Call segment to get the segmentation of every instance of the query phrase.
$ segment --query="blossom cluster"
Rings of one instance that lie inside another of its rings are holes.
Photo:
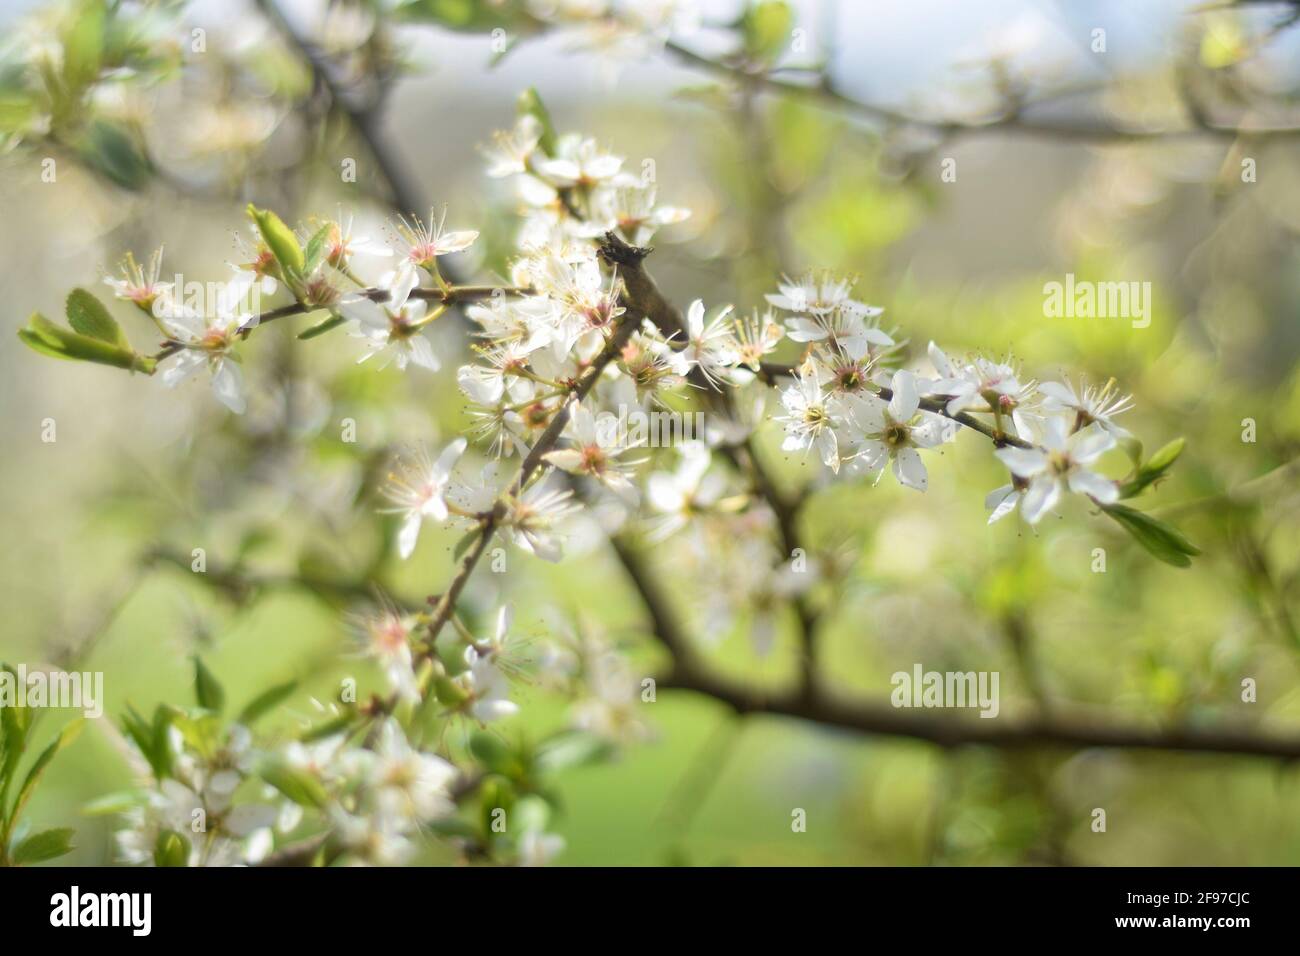
[[[880,480],[887,469],[906,488],[924,492],[930,480],[925,456],[967,430],[981,431],[1011,478],[987,497],[991,523],[1017,508],[1034,524],[1072,492],[1104,508],[1116,505],[1124,486],[1095,469],[1100,457],[1129,435],[1115,420],[1133,404],[1110,383],[1100,388],[1025,379],[1011,360],[951,356],[930,342],[924,363],[908,360],[907,342],[882,324],[883,310],[855,298],[852,279],[820,271],[780,281],[761,307],[746,312],[696,299],[679,316],[668,306],[635,300],[619,267],[638,268],[644,244],[689,213],[658,202],[657,184],[591,138],[553,133],[543,111],[527,109],[484,150],[489,176],[510,182],[522,216],[507,286],[470,288],[449,281],[439,260],[473,247],[478,231],[447,228],[445,211],[394,221],[385,242],[356,234],[342,216],[289,228],[270,212],[249,208],[255,231],[212,302],[186,302],[161,276],[161,253],[106,280],[116,296],[147,314],[166,339],[155,366],[169,387],[207,369],[216,398],[236,413],[246,405],[238,354],[243,342],[271,313],[253,307],[266,296],[289,297],[273,314],[328,313],[305,337],[343,328],[362,343],[356,361],[436,373],[445,367],[425,330],[455,307],[470,322],[473,358],[454,371],[471,425],[440,449],[417,442],[395,458],[380,489],[396,522],[396,553],[409,560],[425,528],[460,526],[471,543],[498,534],[521,551],[550,562],[564,558],[567,533],[593,517],[608,530],[639,530],[651,543],[677,538],[706,599],[697,609],[701,634],[720,634],[743,613],[756,653],[767,654],[776,643],[778,611],[839,571],[835,554],[789,553],[776,503],[741,466],[769,419],[782,429],[782,449],[813,461],[825,480]],[[572,728],[615,745],[645,738],[637,678],[621,653],[591,636],[546,642],[535,654],[514,634],[511,607],[499,607],[492,634],[477,636],[457,613],[453,593],[444,606],[408,611],[386,601],[353,617],[361,648],[382,670],[388,697],[342,713],[364,727],[281,746],[250,763],[247,730],[236,724],[220,746],[177,736],[160,785],[132,813],[121,843],[125,860],[156,857],[160,831],[175,832],[198,809],[209,823],[204,840],[186,842],[186,862],[256,862],[300,822],[304,788],[335,853],[352,862],[397,863],[411,858],[419,835],[455,816],[457,788],[473,775],[445,749],[421,746],[400,717],[437,703],[440,718],[485,727],[518,713],[517,688],[532,683],[570,696]],[[622,433],[612,439],[597,426],[601,416],[675,408],[693,401],[709,409],[706,432],[665,455]],[[531,828],[511,845],[519,860],[541,860],[558,848],[557,838]],[[289,801],[232,804],[231,793],[256,772]],[[775,362],[782,349],[796,361]]]

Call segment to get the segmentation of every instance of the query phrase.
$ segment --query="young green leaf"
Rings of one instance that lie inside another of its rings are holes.
[[[521,93],[517,102],[517,110],[519,115],[531,115],[538,120],[541,130],[541,138],[539,142],[539,146],[543,153],[549,156],[553,156],[556,148],[557,136],[549,113],[540,96],[535,88],[530,87]]]
[[[79,718],[66,725],[51,744],[43,751],[29,770],[18,792],[12,809],[8,818],[10,827],[19,816],[32,795],[43,774],[50,763],[58,753],[72,743],[83,729],[84,719]]]
[[[249,725],[292,695],[298,686],[298,681],[289,681],[272,687],[258,695],[242,709],[237,718],[238,723]]]
[[[474,756],[486,769],[508,777],[518,777],[524,768],[507,743],[495,734],[488,731],[478,731],[470,738],[470,751]]]
[[[70,91],[79,91],[98,78],[102,65],[106,23],[105,3],[101,0],[84,0],[69,11],[61,32],[63,61],[62,65],[63,79]]]
[[[283,270],[287,277],[300,277],[304,274],[305,260],[304,253],[295,234],[274,212],[267,210],[260,210],[250,203],[246,211],[257,227],[265,243]]]
[[[195,669],[195,688],[196,700],[200,707],[218,714],[224,709],[225,695],[224,688],[207,667],[199,656],[195,655],[194,659]]]
[[[311,274],[322,261],[332,226],[328,223],[319,229],[309,240],[305,250],[304,274]]]
[[[159,867],[187,867],[190,851],[190,844],[182,834],[169,830],[164,830],[159,832],[155,845],[154,854],[155,865]]]
[[[1153,454],[1149,460],[1139,466],[1131,479],[1123,483],[1120,490],[1122,498],[1130,498],[1139,494],[1149,486],[1164,477],[1181,454],[1185,446],[1185,439],[1181,437],[1170,442]]]
[[[130,349],[130,344],[119,324],[109,313],[104,305],[94,295],[82,288],[75,288],[68,296],[66,302],[66,314],[72,328],[79,333],[124,349]]]
[[[319,779],[305,770],[293,767],[283,761],[269,760],[259,768],[259,775],[268,783],[290,800],[302,806],[319,808],[325,806],[329,799],[327,792]]]
[[[84,361],[153,374],[156,363],[152,358],[138,355],[128,347],[116,345],[57,325],[38,313],[32,313],[26,326],[18,330],[18,337],[33,350],[49,356],[63,359]]]
[[[747,9],[742,19],[742,26],[746,52],[752,59],[767,61],[774,59],[784,50],[790,39],[794,21],[794,14],[789,4],[781,0],[762,0]]]
[[[1130,533],[1147,551],[1160,560],[1177,567],[1188,567],[1191,563],[1190,557],[1201,554],[1179,531],[1148,514],[1120,504],[1103,506],[1103,510]]]
[[[595,735],[576,731],[559,733],[539,746],[536,762],[538,769],[544,771],[551,771],[594,763],[606,759],[613,753],[614,749],[610,743]]]
[[[70,828],[56,828],[39,832],[25,838],[14,847],[10,857],[14,864],[23,865],[41,862],[65,855],[73,849],[72,839],[76,831]]]

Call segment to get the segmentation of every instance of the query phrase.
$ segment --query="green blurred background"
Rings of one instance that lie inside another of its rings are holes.
[[[1170,479],[1142,504],[1175,521],[1205,553],[1186,571],[1163,565],[1078,502],[1032,532],[1016,518],[986,528],[982,495],[1005,480],[982,438],[964,434],[933,463],[928,493],[853,484],[818,491],[804,518],[809,539],[849,568],[823,619],[824,669],[839,693],[883,702],[897,669],[1000,670],[1003,720],[1066,704],[1139,726],[1241,726],[1300,734],[1299,527],[1295,457],[1300,447],[1300,168],[1297,138],[1172,137],[1110,143],[997,129],[940,139],[866,125],[807,98],[747,97],[666,56],[627,64],[616,77],[557,37],[532,40],[492,68],[487,36],[422,25],[394,32],[416,67],[392,89],[380,132],[431,202],[449,204],[449,224],[482,230],[476,274],[502,275],[517,221],[509,194],[484,176],[476,146],[511,123],[519,90],[536,86],[561,130],[583,130],[630,160],[656,159],[661,201],[693,208],[692,220],[661,235],[649,265],[673,301],[757,307],[782,272],[824,267],[858,274],[860,297],[883,307],[919,359],[927,342],[1015,357],[1030,377],[1116,378],[1138,403],[1123,423],[1154,448],[1181,435],[1189,445]],[[370,494],[375,468],[395,442],[447,438],[465,423],[450,358],[437,377],[360,367],[342,336],[298,343],[290,322],[265,328],[244,351],[250,414],[230,417],[200,385],[168,393],[156,380],[35,356],[12,333],[36,309],[55,316],[72,286],[94,287],[125,251],[166,245],[168,272],[220,280],[247,200],[294,218],[354,211],[363,234],[391,215],[375,167],[342,118],[319,107],[301,64],[252,8],[197,4],[187,14],[208,25],[211,60],[100,109],[144,126],[161,174],[127,189],[60,152],[58,183],[41,183],[39,141],[0,159],[0,271],[10,332],[1,338],[0,658],[37,664],[86,648],[80,668],[105,672],[108,714],[189,699],[196,650],[239,702],[290,676],[304,680],[280,721],[285,733],[348,674],[375,688],[381,677],[351,651],[346,598],[293,585],[289,577],[353,581],[386,546]],[[1007,754],[859,735],[778,717],[737,718],[710,700],[665,691],[648,711],[655,738],[626,748],[615,761],[561,774],[563,864],[1295,864],[1300,862],[1300,774],[1266,758],[1093,751]],[[1077,78],[1073,52],[1051,56],[1058,39],[1104,22],[1116,57],[1096,77],[1106,107],[1131,117],[1179,119],[1182,65],[1226,103],[1289,103],[1298,88],[1276,47],[1250,48],[1259,20],[1211,25],[1178,3],[1156,3],[1143,15],[1101,3],[1082,19],[1064,3],[991,3],[977,14],[957,3],[799,5],[815,40],[834,38],[839,84],[876,100],[924,110],[980,108],[1001,40],[1034,22],[1028,65],[1064,87]],[[645,636],[642,609],[606,546],[587,528],[557,568],[512,555],[511,574],[475,577],[467,603],[483,621],[500,599],[513,600],[521,632],[544,637],[556,612],[607,634],[649,674],[662,658]],[[82,805],[131,781],[105,718],[56,760],[29,813],[33,826],[76,825],[78,864],[111,861],[111,820],[80,816]],[[1041,287],[1072,272],[1080,278],[1152,282],[1153,323],[1044,318]],[[425,534],[412,561],[383,558],[379,578],[388,592],[417,604],[449,577],[457,533]],[[777,687],[795,673],[791,621],[769,660],[754,657],[743,617],[707,653],[721,671]],[[237,566],[265,586],[234,595],[150,554],[199,548],[213,569]],[[565,723],[567,702],[537,687],[521,688],[522,712],[503,733],[537,737]],[[684,619],[705,627],[691,581],[674,576],[671,544],[654,555]],[[766,425],[759,441],[779,479],[793,489],[813,473],[780,453],[778,427]],[[438,323],[439,354],[466,354],[460,327]],[[358,183],[339,182],[339,162],[358,159]],[[1092,808],[1107,808],[1108,833],[1090,832]],[[1258,181],[1240,182],[1240,159],[1256,159]],[[1242,678],[1258,681],[1258,702],[1240,701]],[[808,811],[807,833],[790,831],[794,807]],[[346,418],[357,421],[358,443],[339,440]],[[955,158],[957,182],[941,182],[940,163]],[[1106,548],[1106,573],[1092,572],[1096,547]],[[72,714],[46,716],[42,739]],[[1255,420],[1257,441],[1242,442],[1244,418]],[[42,442],[43,420],[54,419],[58,440]],[[1237,36],[1236,59],[1214,57]]]

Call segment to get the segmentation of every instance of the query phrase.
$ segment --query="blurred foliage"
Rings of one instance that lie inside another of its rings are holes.
[[[1177,523],[1201,554],[1184,569],[1156,562],[1123,531],[1143,518],[1091,515],[1081,504],[1032,533],[1012,519],[988,528],[977,501],[1003,474],[973,437],[947,448],[924,499],[886,483],[818,489],[802,519],[815,559],[843,575],[813,596],[825,612],[820,644],[836,693],[884,701],[892,672],[909,668],[1001,670],[1006,720],[1073,703],[1143,726],[1242,724],[1279,733],[1300,723],[1300,482],[1299,168],[1295,138],[1024,145],[1017,139],[939,144],[865,126],[806,97],[770,97],[722,78],[671,76],[652,93],[629,88],[550,105],[632,156],[653,156],[696,216],[651,262],[670,296],[757,307],[779,274],[813,266],[852,272],[920,358],[928,341],[1015,357],[1029,377],[1117,378],[1138,400],[1127,426],[1156,443],[1187,436],[1175,470],[1133,477],[1152,484],[1151,515]],[[244,419],[108,370],[53,367],[13,348],[4,355],[4,538],[5,626],[0,657],[105,671],[109,713],[153,759],[159,726],[180,718],[204,747],[202,714],[235,711],[281,739],[322,718],[312,700],[332,700],[343,677],[379,684],[371,664],[352,658],[342,615],[378,589],[416,607],[449,576],[456,534],[427,535],[412,562],[396,561],[391,524],[374,522],[373,487],[393,448],[415,436],[432,441],[467,424],[453,378],[378,374],[287,323],[262,330],[245,374],[260,384]],[[773,717],[739,720],[708,700],[665,692],[652,710],[656,739],[613,753],[566,729],[565,698],[541,686],[524,685],[525,711],[499,735],[457,730],[447,745],[487,775],[481,800],[447,829],[490,839],[490,809],[518,804],[567,838],[563,863],[1293,864],[1300,860],[1300,785],[1294,768],[1248,758],[1147,754],[946,752],[904,739],[866,738]],[[5,239],[3,267],[13,329],[126,251],[165,241],[179,261],[213,261],[213,234],[249,200],[306,214],[344,203],[375,220],[388,214],[385,184],[367,161],[359,184],[338,183],[337,158],[361,147],[284,39],[260,30],[248,46],[208,39],[209,60],[184,56],[183,4],[80,1],[47,7],[0,67],[7,209],[26,229]],[[109,817],[78,816],[81,807],[131,783],[119,732],[106,718],[74,742],[65,716],[28,726],[6,709],[3,761],[18,802],[0,800],[0,857],[35,863],[68,849],[76,820],[75,862],[110,860]],[[554,610],[602,633],[648,671],[657,663],[635,595],[592,532],[569,563],[473,580],[465,598],[471,630],[506,595],[531,633],[551,633]],[[405,149],[420,182],[463,214],[509,220],[510,200],[485,187],[471,147],[491,128],[508,125],[519,84],[483,93],[484,77],[447,70],[404,110],[394,141],[438,130]],[[795,673],[793,622],[779,616],[777,651],[758,659],[744,614],[718,634],[665,547],[656,560],[717,669],[775,687]],[[1065,275],[1151,279],[1156,309],[1151,326],[1043,317],[1042,284]],[[416,0],[399,6],[401,20],[479,36],[501,26],[517,40],[546,31],[528,3]],[[88,300],[68,307],[69,329],[36,315],[20,334],[30,344],[128,368],[136,358]],[[1250,84],[1249,23],[1226,11],[1189,27],[1200,66],[1235,94]],[[792,7],[764,1],[732,20],[746,63],[783,63]],[[346,78],[398,75],[406,65],[389,23],[361,18],[370,26],[336,55]],[[759,448],[785,489],[812,479],[766,427]],[[167,134],[181,73],[194,88],[182,151]],[[31,190],[46,156],[56,157],[70,200]],[[1137,536],[1150,552],[1190,549],[1142,525]],[[1243,149],[1268,173],[1248,185],[1235,176]],[[461,329],[437,328],[440,353],[464,352]],[[187,570],[195,546],[213,562],[204,582]],[[958,183],[940,183],[938,161],[958,156]],[[1089,831],[1092,808],[1108,808],[1109,833]],[[791,807],[808,810],[808,833],[791,833]],[[114,306],[137,343],[152,331]],[[42,443],[37,422],[57,420],[58,442]],[[1244,677],[1258,681],[1259,702],[1241,701]],[[340,439],[344,420],[359,424],[356,443]],[[368,15],[376,4],[335,4]]]

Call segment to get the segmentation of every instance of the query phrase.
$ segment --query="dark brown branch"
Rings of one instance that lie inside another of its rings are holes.
[[[659,682],[659,687],[700,693],[716,699],[740,714],[768,714],[786,716],[875,735],[897,736],[926,741],[946,748],[980,745],[1011,749],[1050,747],[1077,748],[1109,748],[1213,753],[1291,759],[1300,758],[1300,736],[1282,737],[1233,728],[1215,730],[1194,728],[1149,729],[1055,715],[1028,721],[977,718],[961,719],[926,711],[844,701],[822,694],[811,700],[798,693],[783,691],[760,692],[694,669],[678,670]]]

